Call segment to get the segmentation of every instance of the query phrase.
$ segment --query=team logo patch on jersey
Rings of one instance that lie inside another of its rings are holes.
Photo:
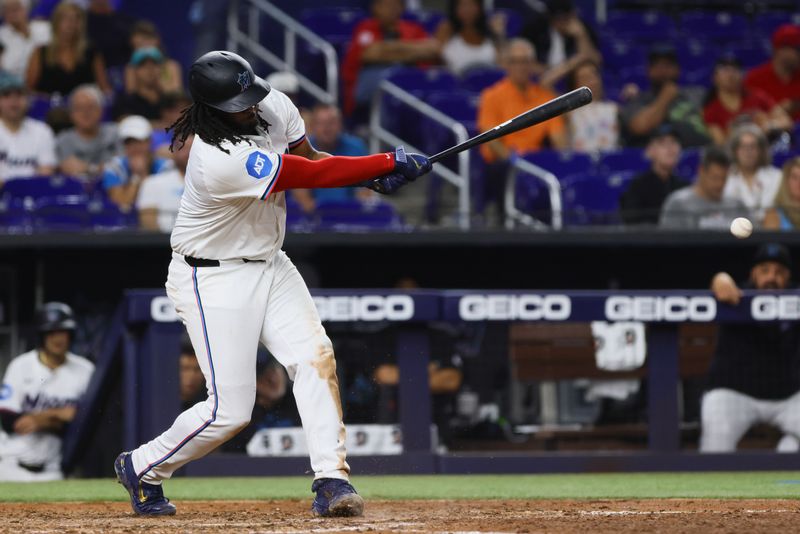
[[[0,400],[4,400],[9,399],[12,395],[12,387],[8,384],[3,384],[0,388]]]
[[[248,174],[257,179],[261,179],[269,175],[272,169],[273,164],[267,155],[261,152],[256,151],[249,156],[246,163],[246,167]]]
[[[249,71],[243,71],[237,75],[237,82],[241,88],[240,92],[243,92],[249,88],[252,83],[252,80]]]

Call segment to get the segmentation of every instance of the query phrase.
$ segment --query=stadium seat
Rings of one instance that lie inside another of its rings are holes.
[[[698,169],[702,153],[701,149],[693,148],[687,148],[682,151],[680,159],[675,172],[677,175],[690,181],[694,181],[697,174]]]
[[[299,22],[321,37],[335,44],[340,42],[349,40],[356,24],[368,15],[366,11],[360,8],[334,7],[319,7],[312,9],[305,9],[299,17]]]
[[[789,13],[782,11],[780,12],[766,12],[757,14],[754,19],[753,24],[754,33],[762,38],[768,39],[772,34],[780,25],[788,23],[796,24],[800,24],[800,13]]]
[[[138,217],[135,211],[122,212],[114,203],[104,198],[96,197],[87,204],[88,218],[88,225],[95,230],[113,230],[136,227],[138,224]]]
[[[503,14],[506,19],[506,36],[509,38],[517,37],[522,29],[524,23],[524,19],[519,10],[504,8],[502,9],[495,9],[492,14]]]
[[[639,44],[629,40],[613,38],[615,36],[611,36],[601,41],[600,48],[607,71],[617,71],[621,69],[638,67],[643,68],[646,66],[646,48]]]
[[[604,33],[618,38],[645,41],[663,41],[672,40],[676,33],[674,20],[666,14],[655,11],[638,12],[634,11],[617,11],[609,14],[608,19],[603,29]]]
[[[643,149],[635,147],[629,148],[621,148],[617,150],[601,153],[598,160],[597,165],[598,171],[605,174],[626,171],[630,171],[641,172],[647,170],[650,166],[650,162],[646,158]]]
[[[788,152],[781,152],[773,154],[772,165],[782,170],[783,165],[790,159],[797,158],[800,154],[796,151],[790,151]]]
[[[32,227],[32,219],[31,215],[32,207],[31,201],[31,209],[26,209],[23,199],[0,198],[0,231],[15,233],[24,232]]]
[[[51,108],[51,100],[49,97],[41,95],[31,95],[29,99],[29,105],[28,116],[36,120],[45,121],[48,113]]]
[[[566,176],[589,172],[594,168],[592,159],[589,155],[582,153],[548,149],[544,149],[526,154],[524,158],[531,163],[547,170],[554,174],[557,178],[561,179]]]
[[[770,56],[770,48],[767,41],[757,41],[746,41],[728,44],[724,45],[724,51],[733,55],[741,62],[743,69],[746,70],[759,65],[769,60]]]
[[[459,81],[459,85],[463,90],[475,93],[479,93],[488,87],[496,83],[504,77],[505,73],[502,69],[494,68],[475,68],[467,71]]]
[[[89,218],[87,199],[85,195],[58,196],[43,197],[36,200],[33,216],[34,228],[38,230],[59,231],[74,231],[81,230],[87,227]]]
[[[293,232],[307,232],[311,230],[312,226],[311,222],[302,210],[298,202],[296,202],[291,194],[287,192],[285,196],[286,201],[287,213],[286,224],[288,229]]]
[[[683,14],[680,20],[680,29],[686,37],[701,36],[707,39],[717,40],[741,38],[750,34],[750,28],[747,19],[742,15],[725,12],[716,12],[696,11]]]
[[[422,25],[429,34],[433,35],[441,22],[445,17],[443,13],[436,11],[421,10],[413,13],[415,21]]]
[[[565,225],[583,225],[616,224],[620,222],[619,215],[619,198],[634,175],[634,171],[627,171],[608,175],[600,174],[580,174],[566,177],[562,182],[563,221]]]
[[[457,86],[457,81],[454,75],[445,69],[440,68],[422,69],[411,67],[396,67],[390,72],[386,79],[418,97],[422,98],[427,94],[433,92],[441,92],[454,91]]]
[[[349,201],[328,201],[319,203],[316,210],[320,229],[337,231],[398,230],[402,228],[401,219],[390,204],[380,201],[373,203],[363,203],[357,200]]]
[[[432,93],[426,101],[434,108],[451,118],[463,124],[467,129],[468,135],[472,136],[476,134],[477,102],[475,97],[468,93],[456,91],[451,93]],[[428,154],[433,154],[455,144],[455,137],[450,129],[431,119],[424,117],[422,129],[424,142],[422,147]]]
[[[84,186],[82,182],[74,178],[59,176],[50,177],[46,176],[41,176],[37,177],[15,178],[6,181],[0,194],[13,198],[24,198],[29,197],[33,199],[50,196],[59,196],[80,195],[84,194]]]

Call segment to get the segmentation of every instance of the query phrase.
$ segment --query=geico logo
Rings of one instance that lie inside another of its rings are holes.
[[[751,314],[754,320],[795,320],[800,319],[800,296],[792,295],[760,295],[753,298],[751,305]]]
[[[150,310],[152,319],[157,322],[175,322],[179,320],[179,318],[173,305],[168,297],[156,297],[151,302]]]
[[[568,319],[571,314],[571,301],[569,297],[564,295],[543,295],[530,294],[526,295],[470,295],[462,297],[459,301],[459,315],[461,319],[467,321],[490,320],[543,320],[560,321]]]
[[[682,296],[657,297],[643,296],[639,297],[619,296],[607,297],[605,304],[605,314],[608,321],[626,321],[630,320],[645,321],[686,321],[703,322],[712,321],[716,316],[716,302],[714,298],[709,296],[688,297]]]
[[[314,301],[322,321],[380,321],[384,320],[395,321],[405,321],[412,318],[414,314],[414,301],[409,295],[402,295],[381,296],[376,295],[367,295],[363,296],[344,296],[314,297]]]

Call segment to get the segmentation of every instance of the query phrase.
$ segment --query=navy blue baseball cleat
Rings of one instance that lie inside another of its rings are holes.
[[[351,484],[344,480],[328,478],[314,480],[311,490],[317,494],[312,505],[312,512],[315,516],[330,517],[354,517],[363,515],[364,501]]]
[[[150,516],[175,515],[177,508],[164,497],[162,486],[142,482],[136,475],[132,462],[132,456],[130,452],[123,452],[115,459],[114,468],[118,481],[128,492],[131,498],[132,509],[137,515]]]

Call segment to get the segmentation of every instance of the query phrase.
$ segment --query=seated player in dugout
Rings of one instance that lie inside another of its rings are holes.
[[[205,402],[206,396],[206,385],[204,376],[197,360],[194,348],[187,333],[184,333],[181,339],[180,353],[179,358],[179,389],[182,409],[185,411],[199,402]]]
[[[13,359],[6,370],[0,395],[0,419],[4,431],[8,434],[7,439],[0,441],[0,481],[46,481],[62,479],[61,462],[62,435],[65,428],[74,418],[77,404],[87,388],[95,366],[87,358],[70,353],[69,349],[76,327],[76,321],[70,306],[57,302],[49,302],[37,311],[37,328],[38,340],[36,348]]]
[[[776,447],[779,452],[800,452],[800,330],[800,324],[796,321],[763,323],[731,324],[720,325],[716,350],[709,372],[701,407],[702,434],[700,444],[701,452],[733,452],[746,432],[756,424],[765,424],[777,427],[784,435]],[[749,277],[742,287],[759,291],[784,290],[795,286],[791,280],[792,261],[788,249],[781,244],[769,243],[761,246],[754,257]],[[714,295],[721,303],[735,305],[741,301],[741,288],[727,272],[720,272],[713,277],[711,288]]]

